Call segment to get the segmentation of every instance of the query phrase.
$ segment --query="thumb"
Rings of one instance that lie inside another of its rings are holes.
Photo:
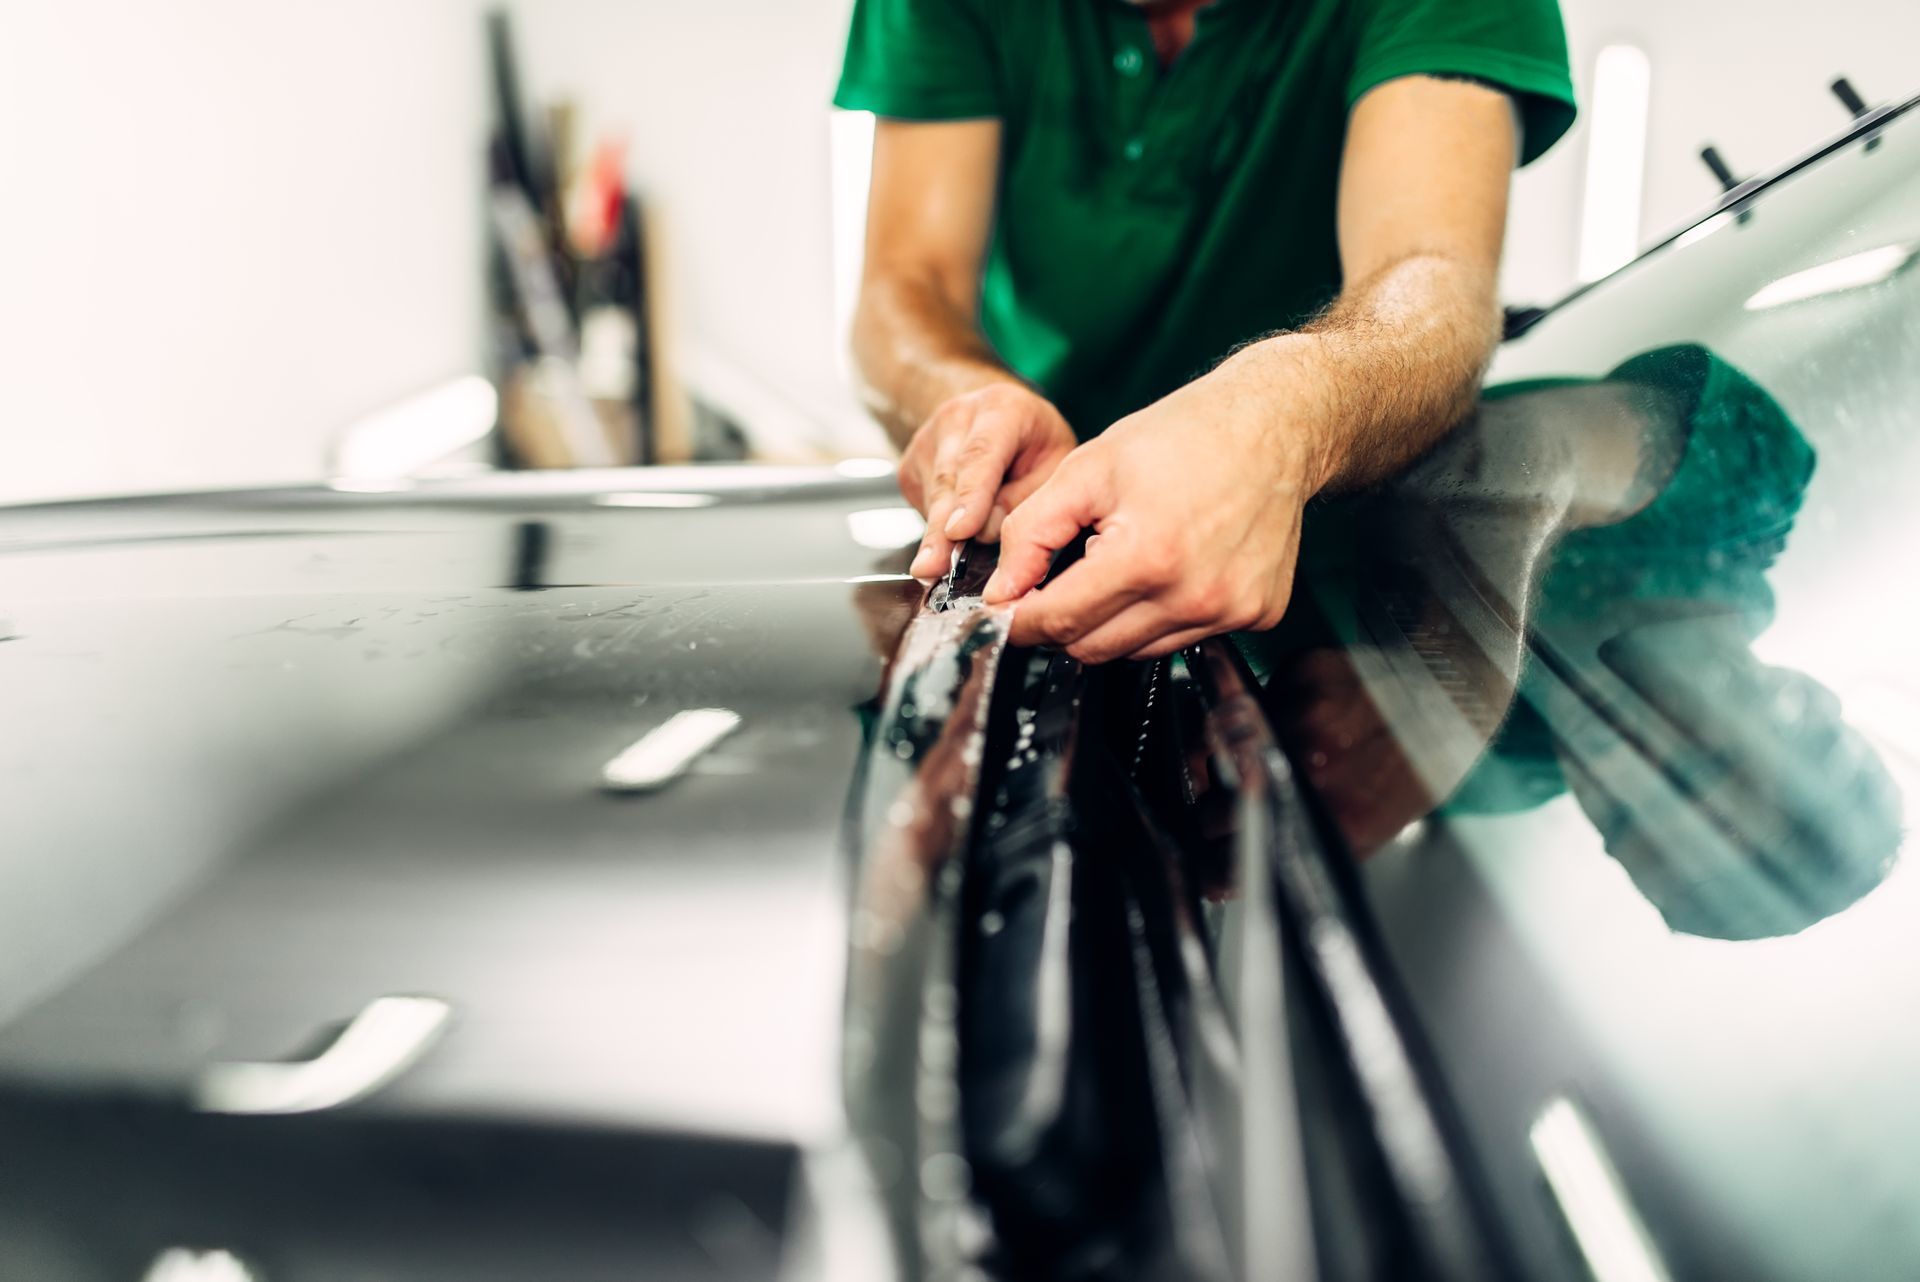
[[[1050,478],[1005,519],[1001,528],[1001,549],[997,568],[983,590],[985,602],[995,604],[1018,598],[1034,588],[1045,575],[1055,554],[1089,525],[1095,525],[1105,513],[1106,474],[1102,468],[1082,462],[1080,457],[1069,457]]]

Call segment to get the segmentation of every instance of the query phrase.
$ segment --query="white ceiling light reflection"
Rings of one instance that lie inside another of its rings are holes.
[[[256,1282],[256,1274],[232,1253],[222,1250],[194,1250],[183,1248],[170,1248],[160,1253],[144,1275],[143,1282]]]
[[[1554,1097],[1530,1127],[1529,1139],[1538,1163],[1596,1282],[1668,1282],[1668,1273],[1626,1195],[1625,1188],[1592,1127],[1580,1109],[1565,1097]]]
[[[1895,244],[1847,256],[1783,277],[1760,289],[1747,300],[1745,310],[1756,311],[1879,284],[1889,279],[1912,262],[1920,248],[1913,244]]]
[[[722,708],[684,709],[631,744],[603,767],[602,784],[606,790],[622,793],[638,793],[654,791],[688,771],[693,762],[739,726],[741,718],[737,712]]]
[[[618,492],[595,495],[592,501],[595,505],[608,507],[652,509],[694,509],[712,506],[718,503],[718,496],[710,493],[657,491],[653,492]]]
[[[847,522],[851,539],[861,546],[877,550],[894,550],[919,540],[925,531],[925,521],[919,514],[907,506],[858,510],[847,514]]]
[[[421,1058],[444,1031],[452,1013],[449,1004],[432,996],[381,996],[367,1005],[325,1050],[311,1060],[290,1062],[237,1062],[214,1064],[202,1072],[196,1105],[203,1112],[251,1115],[297,1114],[333,1108],[366,1097],[393,1080]]]

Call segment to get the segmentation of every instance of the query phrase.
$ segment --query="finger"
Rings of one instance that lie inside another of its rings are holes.
[[[1069,654],[1087,664],[1098,664],[1133,655],[1148,646],[1185,629],[1185,624],[1171,616],[1159,601],[1142,600],[1123,608],[1109,620],[1066,647]]]
[[[1062,465],[1046,483],[1007,517],[1000,532],[1002,545],[998,566],[985,587],[984,596],[987,603],[1001,603],[1027,594],[1045,575],[1056,553],[1074,539],[1085,526],[1098,523],[1108,500],[1104,469],[1094,465],[1075,467],[1069,462]]]
[[[995,543],[999,540],[1002,526],[1008,514],[1008,509],[1000,502],[995,502],[988,519],[978,538],[980,542]]]
[[[957,429],[964,428],[964,423],[958,422],[959,407],[942,405],[914,432],[903,450],[897,471],[898,480],[903,494],[924,517],[935,495],[934,481],[942,462],[941,453],[952,441]]]
[[[1249,622],[1243,622],[1246,616],[1230,614],[1217,615],[1209,621],[1195,624],[1193,614],[1188,614],[1182,618],[1183,629],[1151,643],[1128,656],[1137,659],[1149,659],[1162,657],[1211,637],[1246,631],[1263,631],[1277,625],[1283,607],[1275,607],[1266,614]]]
[[[954,489],[962,448],[970,433],[970,419],[965,422],[957,422],[942,432],[935,450],[927,490],[929,525],[934,532],[940,531],[953,507]]]
[[[942,529],[953,507],[952,489],[962,431],[945,432],[937,448],[926,490],[926,528],[920,549],[909,568],[909,573],[921,580],[937,579],[949,569],[954,541],[945,536]]]
[[[952,559],[952,543],[940,535],[928,535],[909,566],[909,574],[918,581],[929,582],[939,579],[949,571]]]
[[[1217,629],[1205,627],[1192,627],[1165,636],[1131,653],[1127,657],[1143,660],[1160,658],[1195,645],[1211,636],[1218,635]]]
[[[983,530],[994,500],[1023,442],[1025,427],[1013,414],[998,411],[979,414],[958,452],[952,486],[953,507],[941,524],[941,530],[949,539],[966,539]]]
[[[1097,630],[1142,597],[1145,590],[1120,557],[1088,557],[1081,559],[1043,589],[1025,595],[1014,614],[1009,638],[1016,645],[1050,644],[1071,650],[1073,644]]]

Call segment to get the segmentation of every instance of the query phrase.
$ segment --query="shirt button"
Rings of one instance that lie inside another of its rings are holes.
[[[1138,75],[1144,67],[1144,58],[1138,48],[1128,46],[1114,54],[1113,63],[1116,70],[1123,75],[1130,76]]]
[[[1139,161],[1145,153],[1145,144],[1141,138],[1136,137],[1127,140],[1123,147],[1123,156],[1129,161]]]

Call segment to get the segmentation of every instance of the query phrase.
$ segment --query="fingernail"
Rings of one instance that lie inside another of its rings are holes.
[[[1004,581],[1000,572],[996,570],[988,579],[983,589],[983,597],[988,598],[996,598],[1004,587]]]
[[[955,509],[948,517],[943,526],[943,532],[951,537],[956,536],[967,511],[966,507],[962,506]]]
[[[917,577],[930,572],[932,568],[931,549],[928,545],[923,544],[916,554],[909,568],[909,572]]]

